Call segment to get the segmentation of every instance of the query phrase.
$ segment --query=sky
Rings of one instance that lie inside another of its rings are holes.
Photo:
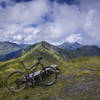
[[[41,41],[47,41],[55,45],[58,45],[65,42],[78,42],[82,44],[95,45],[96,45],[100,46],[100,0],[0,0],[0,41],[8,41],[18,43],[25,43],[32,44]]]

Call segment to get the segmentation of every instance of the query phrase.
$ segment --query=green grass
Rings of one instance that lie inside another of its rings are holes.
[[[36,85],[33,87],[29,87],[18,93],[12,94],[14,93],[9,92],[5,87],[5,79],[9,73],[18,70],[24,72],[24,70],[22,66],[19,62],[19,60],[25,59],[25,65],[30,66],[28,65],[32,65],[32,62],[36,62],[36,59],[33,57],[30,62],[28,59],[28,55],[27,57],[23,57],[11,60],[4,62],[0,62],[0,100],[100,100],[100,57],[96,57],[86,58],[88,57],[82,58],[72,59],[64,61],[62,59],[58,61],[58,60],[55,59],[57,56],[52,57],[53,60],[52,61],[49,57],[48,61],[45,55],[44,58],[43,62],[45,66],[52,64],[57,64],[57,69],[59,69],[60,73],[59,71],[57,82],[53,85],[48,87],[41,85]],[[49,56],[51,56],[50,54]]]

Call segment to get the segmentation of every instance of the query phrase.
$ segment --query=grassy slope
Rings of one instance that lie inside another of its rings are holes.
[[[26,89],[19,93],[13,94],[8,91],[5,87],[0,88],[0,100],[100,100],[100,57],[93,57],[91,58],[82,58],[74,59],[66,61],[59,60],[59,62],[56,61],[56,65],[57,63],[58,67],[56,67],[60,70],[60,74],[59,74],[57,82],[53,86],[47,87],[45,87],[41,85]],[[18,62],[18,61],[23,58],[19,58],[16,60],[12,60],[2,63],[0,63],[0,78],[1,84],[3,79],[7,76],[7,74],[15,70],[19,70],[24,71],[23,68]],[[44,61],[45,65],[50,64],[55,62],[45,62],[45,59]]]

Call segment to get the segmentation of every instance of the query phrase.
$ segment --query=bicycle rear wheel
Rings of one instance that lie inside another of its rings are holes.
[[[6,80],[6,87],[12,92],[18,92],[22,90],[26,87],[26,79],[24,73],[19,71],[15,71],[17,72],[11,72],[13,73],[9,74]]]
[[[40,78],[43,85],[50,86],[54,84],[56,82],[57,78],[57,73],[55,68],[48,66],[49,67],[45,67],[45,68],[41,70],[40,74]]]

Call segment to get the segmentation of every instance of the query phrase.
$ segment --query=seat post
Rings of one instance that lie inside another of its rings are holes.
[[[40,61],[42,58],[43,57],[38,57],[38,63],[40,63]]]
[[[38,57],[38,62],[40,65],[40,59]]]

